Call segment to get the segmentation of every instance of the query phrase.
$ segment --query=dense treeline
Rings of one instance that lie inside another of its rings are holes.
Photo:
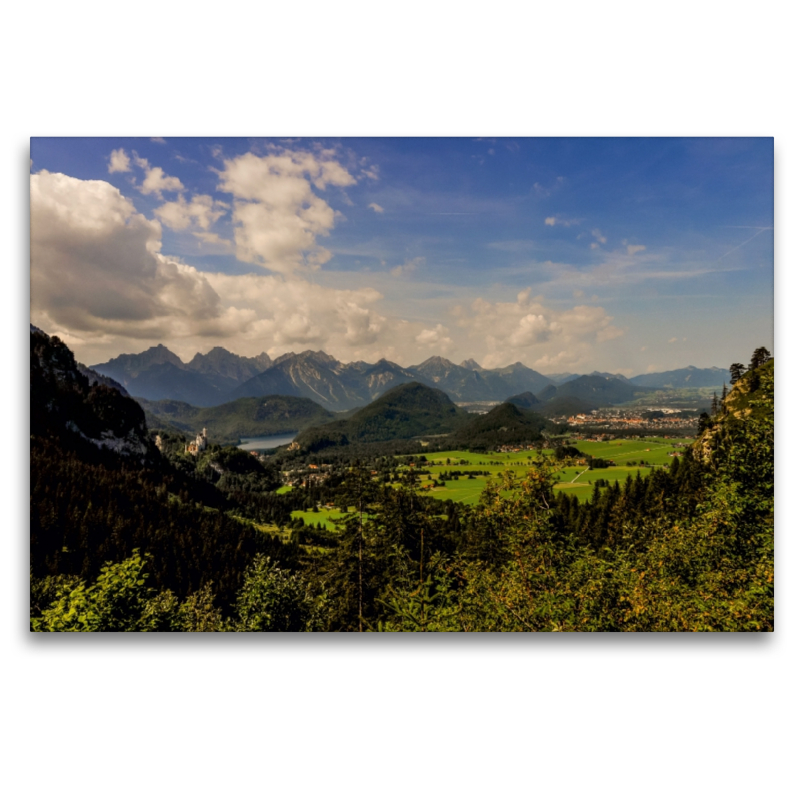
[[[104,563],[120,561],[132,555],[134,548],[148,553],[149,572],[156,588],[168,588],[183,597],[210,582],[220,603],[227,608],[233,602],[245,570],[257,552],[268,553],[284,565],[296,563],[293,548],[281,544],[279,540],[259,533],[252,525],[240,523],[227,512],[235,507],[223,494],[207,483],[184,481],[166,472],[107,458],[91,463],[54,442],[31,441],[31,571],[34,578],[65,574],[93,580]]]

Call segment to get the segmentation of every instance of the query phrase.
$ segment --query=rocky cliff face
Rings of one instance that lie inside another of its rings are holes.
[[[95,380],[82,372],[68,347],[59,339],[32,328],[30,335],[30,383],[31,435],[47,439],[55,438],[67,445],[88,444],[126,456],[142,460],[154,457],[153,446],[148,439],[144,413],[137,403],[106,382]]]

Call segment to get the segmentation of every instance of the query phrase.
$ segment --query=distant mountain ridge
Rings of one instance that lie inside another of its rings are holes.
[[[236,355],[218,346],[205,355],[197,353],[190,362],[185,363],[164,345],[160,344],[138,354],[123,354],[102,364],[93,365],[90,369],[118,382],[132,395],[152,400],[171,399],[189,403],[198,406],[212,406],[223,402],[234,388],[270,366],[273,362],[266,353],[250,358]]]
[[[730,382],[730,374],[728,370],[715,367],[702,369],[690,366],[686,368],[657,373],[642,374],[631,378],[630,382],[634,385],[658,389],[663,388],[721,388],[722,384]]]
[[[602,405],[612,405],[629,401],[634,398],[637,392],[642,390],[628,382],[615,377],[608,377],[600,375],[584,375],[556,387],[552,386],[537,394],[538,399],[544,402],[569,397]]]
[[[583,401],[614,403],[633,396],[621,388],[667,388],[721,386],[728,373],[718,368],[700,369],[693,367],[661,373],[643,374],[630,379],[620,374],[594,372],[589,375],[570,373],[544,375],[519,362],[504,367],[485,369],[473,358],[456,364],[440,356],[434,356],[419,364],[405,368],[384,358],[373,364],[362,361],[345,363],[322,351],[289,352],[273,359],[266,353],[253,357],[239,356],[217,346],[204,355],[197,353],[187,364],[162,344],[138,354],[124,354],[88,369],[114,380],[133,396],[153,401],[167,399],[181,401],[196,407],[212,407],[241,398],[274,395],[309,398],[329,411],[350,410],[367,405],[388,390],[404,383],[417,382],[443,391],[455,402],[499,401],[528,392],[544,403],[571,395]],[[616,381],[612,384],[574,383],[585,378]],[[572,388],[567,393],[555,390],[567,385]]]

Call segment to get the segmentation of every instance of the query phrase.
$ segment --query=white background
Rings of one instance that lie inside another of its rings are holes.
[[[2,787],[12,798],[400,797],[480,797],[739,798],[796,796],[798,684],[797,547],[790,449],[797,440],[792,408],[798,253],[797,25],[786,4],[726,2],[421,3],[181,4],[163,1],[120,4],[90,2],[18,4],[4,11],[2,209],[7,289],[2,293],[4,353],[2,487],[7,524],[2,531]],[[767,135],[776,137],[776,344],[779,384],[777,632],[771,635],[371,637],[35,637],[27,632],[28,552],[28,164],[30,135]]]

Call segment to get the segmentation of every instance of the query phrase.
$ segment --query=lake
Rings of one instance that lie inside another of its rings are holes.
[[[293,433],[264,437],[245,439],[242,440],[238,447],[244,450],[262,450],[274,448],[291,443],[297,434],[297,432]]]

